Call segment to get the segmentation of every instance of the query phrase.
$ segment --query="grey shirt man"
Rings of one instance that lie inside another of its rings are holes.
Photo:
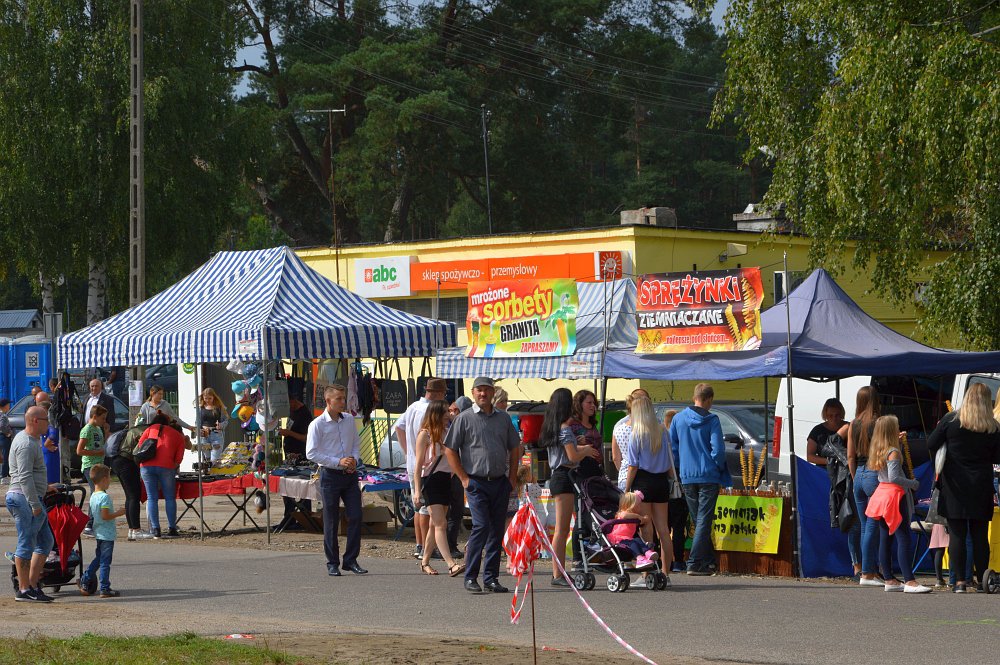
[[[495,409],[488,414],[476,404],[469,409],[460,413],[451,424],[445,439],[445,446],[457,452],[466,473],[471,476],[493,478],[508,475],[508,467],[510,459],[510,451],[516,449],[521,442],[508,413]]]
[[[23,429],[14,438],[10,451],[10,468],[11,478],[10,485],[7,491],[24,495],[33,510],[43,508],[43,500],[48,488],[46,471],[40,438],[31,436]]]

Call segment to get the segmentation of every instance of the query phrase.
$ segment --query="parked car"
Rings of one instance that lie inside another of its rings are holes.
[[[162,387],[167,394],[176,394],[178,390],[178,364],[170,364],[158,365],[147,368],[145,372],[144,389],[144,397],[148,395],[149,390],[151,386],[156,385]]]

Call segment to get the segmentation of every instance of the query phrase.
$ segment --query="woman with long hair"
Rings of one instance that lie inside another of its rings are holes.
[[[179,419],[175,413],[171,405],[165,398],[165,391],[160,385],[153,385],[149,388],[147,400],[140,406],[140,414],[143,420],[147,425],[152,423],[156,417],[158,413],[162,413],[168,417],[169,422],[176,423],[185,429],[195,432],[196,428]]]
[[[820,454],[827,442],[833,437],[837,436],[837,441],[842,441],[837,434],[845,425],[845,408],[839,399],[830,398],[825,401],[821,411],[822,422],[813,427],[807,438],[807,450],[806,459],[816,465],[827,466],[828,459]],[[861,535],[862,529],[860,520],[855,520],[848,533],[848,547],[855,576],[860,576],[862,567],[861,554]],[[853,484],[848,484],[848,493],[844,500],[849,502],[856,516],[858,511],[854,500]]]
[[[573,394],[572,415],[569,424],[579,446],[589,446],[599,453],[599,457],[586,456],[581,461],[576,471],[578,478],[587,478],[603,475],[603,461],[604,455],[603,438],[596,425],[597,397],[592,391],[584,389]],[[591,536],[593,527],[588,515],[578,515],[572,534],[573,550],[573,557],[576,562],[582,561],[583,541]]]
[[[879,483],[866,508],[866,515],[870,522],[875,522],[879,529],[879,563],[884,582],[884,591],[902,591],[906,593],[928,593],[933,590],[917,582],[912,570],[910,558],[910,517],[913,513],[911,496],[907,490],[916,490],[919,486],[918,480],[908,478],[902,464],[902,454],[897,446],[900,435],[898,419],[893,415],[884,415],[876,420],[868,451],[866,468],[877,473]],[[894,540],[896,545],[896,559],[903,577],[903,583],[894,577],[890,543]]]
[[[973,383],[968,387],[959,410],[945,415],[928,439],[928,450],[932,461],[941,447],[946,446],[944,466],[939,477],[940,496],[938,509],[940,514],[947,518],[949,534],[949,557],[951,562],[966,562],[966,535],[971,535],[975,576],[981,585],[990,557],[988,529],[993,516],[993,465],[1000,462],[1000,425],[994,415],[989,387],[981,383]],[[956,579],[954,590],[957,594],[966,592],[973,581],[964,574]]]
[[[447,565],[449,576],[454,577],[464,572],[465,567],[454,560],[448,543],[446,514],[451,500],[451,481],[452,471],[444,452],[444,438],[449,421],[448,404],[442,400],[435,400],[428,405],[416,443],[414,489],[414,503],[416,507],[428,506],[430,515],[430,525],[423,544],[421,571],[428,575],[438,575],[437,571],[429,564],[436,545]]]
[[[624,453],[631,435],[631,407],[634,399],[641,396],[650,397],[647,391],[642,388],[637,388],[626,397],[625,404],[626,416],[615,424],[612,435],[612,460],[618,471],[617,482],[618,488],[624,490],[628,467],[627,461],[624,457]]]
[[[855,501],[861,526],[861,569],[859,580],[860,586],[883,586],[883,583],[876,579],[875,570],[878,553],[877,523],[868,519],[865,514],[870,498],[878,487],[878,473],[867,467],[869,447],[875,423],[881,412],[880,404],[877,392],[873,386],[863,386],[858,391],[856,398],[855,419],[841,427],[838,434],[847,441],[847,453],[849,470],[853,478]]]
[[[211,446],[211,462],[218,461],[222,457],[224,445],[224,431],[228,423],[228,417],[227,410],[221,399],[214,389],[206,386],[199,397],[196,423],[198,432]]]
[[[553,561],[553,577],[551,582],[553,586],[570,586],[560,573],[560,569],[565,566],[565,550],[574,509],[575,489],[569,475],[570,471],[577,468],[586,457],[597,458],[602,454],[590,446],[580,446],[570,426],[572,419],[573,395],[567,388],[559,388],[552,393],[545,412],[538,445],[547,449],[551,476],[549,482],[549,490],[555,504],[556,516],[555,530],[552,542],[555,554]]]
[[[676,482],[677,478],[672,459],[668,433],[663,428],[648,397],[641,396],[633,400],[631,411],[631,435],[627,449],[628,468],[625,491],[641,491],[644,499],[638,509],[642,514],[649,514],[659,540],[664,568],[670,571],[673,552],[670,539],[668,506],[671,481]]]

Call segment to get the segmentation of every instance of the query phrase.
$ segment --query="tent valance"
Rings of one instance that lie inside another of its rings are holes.
[[[368,300],[341,287],[309,267],[288,246],[262,250],[222,252],[176,284],[135,307],[83,329],[58,338],[58,363],[61,368],[75,368],[132,364],[150,365],[180,362],[219,362],[237,358],[244,360],[373,357],[413,357],[432,355],[436,349],[456,345],[456,325],[401,312]]]
[[[527,358],[466,358],[466,347],[437,349],[436,375],[445,378],[465,378],[479,376],[488,376],[498,378],[558,378],[595,379],[601,377],[601,358],[607,330],[608,348],[635,349],[637,334],[635,315],[636,285],[628,279],[598,283],[582,282],[577,284],[579,304],[576,320],[577,346],[575,354],[570,356]]]

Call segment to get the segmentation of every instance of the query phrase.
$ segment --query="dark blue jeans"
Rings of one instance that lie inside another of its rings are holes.
[[[879,542],[879,563],[882,575],[885,580],[893,579],[892,555],[891,544],[895,540],[897,562],[904,582],[908,582],[915,579],[912,569],[911,560],[911,539],[910,518],[908,502],[905,496],[900,498],[900,512],[903,519],[894,534],[890,534],[888,524],[882,519],[869,519],[869,522],[877,523],[880,535]]]
[[[114,541],[108,540],[96,540],[96,548],[95,557],[81,578],[84,588],[96,573],[98,578],[100,591],[106,591],[110,589],[110,567],[112,562],[114,545]]]
[[[858,465],[854,479],[854,485],[855,499],[861,524],[861,572],[865,574],[875,574],[879,547],[878,528],[877,522],[866,517],[865,513],[870,498],[878,486],[877,472],[868,470],[865,465]]]
[[[467,545],[465,580],[475,581],[478,577],[482,566],[484,583],[496,582],[499,576],[502,539],[505,528],[506,512],[511,486],[507,476],[488,481],[470,476],[466,493],[472,519],[472,528]]]
[[[687,563],[687,570],[705,570],[715,563],[715,553],[712,541],[716,504],[719,491],[719,484],[684,484],[683,488],[689,511],[695,526],[691,549]]]
[[[323,504],[324,549],[328,565],[341,565],[341,560],[338,537],[340,512],[340,503],[343,501],[347,519],[347,535],[346,546],[343,556],[343,565],[348,568],[356,563],[360,550],[362,506],[361,492],[356,473],[343,473],[323,468],[320,477],[320,488]]]

